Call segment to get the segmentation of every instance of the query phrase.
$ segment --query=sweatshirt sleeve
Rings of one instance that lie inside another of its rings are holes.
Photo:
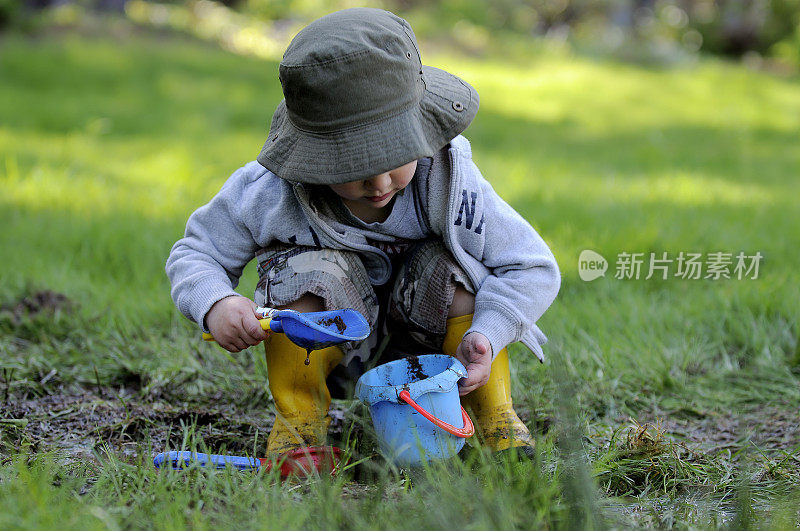
[[[480,332],[488,338],[492,346],[494,356],[507,345],[520,340],[535,324],[554,300],[560,288],[561,278],[555,258],[546,243],[528,222],[499,196],[485,179],[478,177],[484,202],[485,222],[485,239],[482,256],[476,257],[490,272],[476,293],[474,315],[472,325],[468,332]],[[479,171],[473,164],[474,170],[479,177]]]
[[[258,246],[247,222],[253,215],[253,203],[259,175],[247,170],[247,165],[232,175],[219,192],[209,203],[196,210],[190,217],[187,223],[184,237],[174,244],[166,264],[166,272],[171,283],[171,295],[178,309],[188,318],[197,323],[205,330],[204,318],[213,304],[222,298],[237,294],[234,290],[245,266],[254,256]]]

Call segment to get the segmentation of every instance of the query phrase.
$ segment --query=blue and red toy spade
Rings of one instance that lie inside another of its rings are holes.
[[[330,446],[314,446],[294,449],[286,452],[274,459],[208,454],[185,451],[174,451],[158,454],[153,461],[156,468],[170,467],[176,470],[184,469],[192,465],[208,468],[223,469],[229,466],[241,470],[258,471],[263,469],[269,473],[275,466],[279,467],[281,477],[285,478],[293,475],[328,474],[335,474],[341,462],[341,449]]]

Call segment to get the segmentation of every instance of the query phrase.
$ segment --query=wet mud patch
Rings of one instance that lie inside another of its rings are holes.
[[[69,318],[74,312],[77,305],[65,295],[51,290],[41,290],[22,295],[14,300],[0,303],[0,332],[25,341],[40,342],[46,337],[62,337],[68,334],[70,327]]]
[[[75,458],[89,457],[100,447],[106,446],[124,455],[136,455],[144,446],[156,453],[164,450],[180,448],[188,431],[205,444],[210,451],[253,452],[255,443],[258,451],[265,451],[267,435],[275,418],[268,410],[260,414],[238,410],[232,406],[199,406],[177,405],[155,400],[144,400],[132,394],[117,391],[116,397],[105,388],[101,396],[93,390],[69,394],[58,393],[26,400],[9,400],[0,411],[0,454],[7,454],[28,445],[35,452],[55,450]]]
[[[772,405],[756,407],[748,411],[738,412],[702,412],[690,416],[651,412],[645,415],[645,420],[652,422],[658,419],[665,432],[672,434],[696,448],[705,452],[712,452],[720,450],[730,450],[735,451],[751,443],[760,449],[769,452],[792,451],[800,441],[800,410],[789,405],[782,407]]]
[[[22,297],[18,300],[0,306],[0,312],[5,312],[11,316],[12,320],[17,323],[21,322],[25,317],[35,316],[41,314],[51,315],[57,312],[63,311],[67,313],[74,309],[74,304],[66,295],[49,290],[41,290]]]
[[[417,381],[422,380],[427,378],[428,376],[424,371],[418,357],[414,355],[410,355],[405,358],[408,364],[409,375],[412,379],[412,381]]]
[[[59,392],[41,397],[19,399],[12,396],[0,408],[0,459],[27,446],[33,452],[56,451],[70,458],[90,458],[100,449],[106,447],[121,455],[132,457],[144,451],[153,454],[169,449],[181,449],[188,434],[190,440],[201,441],[208,452],[244,455],[266,455],[267,438],[274,422],[274,415],[270,409],[254,411],[227,404],[194,405],[140,397],[133,390],[104,388],[88,388],[79,392]],[[343,411],[335,405],[331,412],[333,419],[330,431],[333,438],[340,434],[346,425]]]
[[[744,473],[752,489],[788,488],[800,484],[800,412],[792,407],[756,406],[748,411],[693,411],[688,415],[678,411],[666,416],[661,412],[647,412],[634,419],[630,418],[615,425],[605,426],[588,440],[594,475],[607,493],[616,496],[639,495],[646,492],[662,495],[706,494],[724,497],[735,492]]]

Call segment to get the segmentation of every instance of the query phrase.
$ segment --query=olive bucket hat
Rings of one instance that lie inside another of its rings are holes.
[[[290,43],[279,66],[279,75],[285,99],[279,104],[272,118],[269,136],[256,160],[269,170],[288,181],[313,184],[335,184],[364,179],[396,168],[425,156],[431,156],[467,127],[477,113],[479,102],[477,93],[468,83],[440,69],[422,65],[415,35],[406,20],[384,10],[367,8],[352,8],[329,14],[308,25]]]

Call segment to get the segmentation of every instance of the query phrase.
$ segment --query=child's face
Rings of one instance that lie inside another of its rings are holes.
[[[397,192],[405,188],[411,181],[416,170],[417,162],[416,160],[400,167],[364,180],[354,181],[341,184],[329,185],[332,190],[343,199],[348,206],[354,206],[361,209],[371,208],[379,209],[387,205]]]

